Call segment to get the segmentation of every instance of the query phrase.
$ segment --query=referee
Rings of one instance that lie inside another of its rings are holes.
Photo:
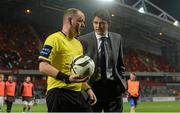
[[[47,85],[47,96],[46,100],[48,109],[48,112],[90,112],[92,111],[90,105],[94,105],[96,102],[96,97],[90,87],[86,82],[88,79],[88,77],[82,78],[80,78],[76,75],[72,74],[70,69],[73,58],[79,55],[83,55],[83,49],[81,44],[79,40],[75,39],[80,33],[80,28],[85,26],[84,21],[85,23],[85,17],[83,13],[83,12],[78,9],[74,8],[68,8],[64,13],[62,30],[58,32],[54,33],[47,37],[47,38],[41,51],[40,50],[39,63],[39,71],[47,75],[48,75]],[[81,93],[81,90],[86,90],[87,93],[91,100],[89,104],[86,102]]]

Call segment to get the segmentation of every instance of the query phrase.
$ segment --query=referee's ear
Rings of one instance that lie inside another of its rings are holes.
[[[68,17],[68,21],[71,26],[72,26],[73,21],[72,23],[73,20],[72,17]]]

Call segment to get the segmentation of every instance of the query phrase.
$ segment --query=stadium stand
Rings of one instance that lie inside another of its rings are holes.
[[[0,44],[1,42],[2,46],[0,46],[0,58],[1,64],[0,62],[0,67],[6,69],[36,69],[37,67],[37,62],[33,62],[37,60],[38,52],[38,46],[36,45],[39,45],[34,36],[30,31],[28,28],[28,24],[18,23],[12,22],[8,23],[10,22],[1,24],[0,31]]]
[[[32,27],[36,32],[40,38],[37,41],[36,39],[30,28],[28,27],[29,25],[25,23],[12,22],[10,23],[1,23],[0,26],[0,42],[3,46],[0,46],[0,59],[1,63],[0,64],[0,68],[11,69],[17,69],[15,68],[24,69],[37,69],[37,62],[33,62],[37,60],[39,49],[40,48],[36,45],[40,45],[41,42],[43,42],[50,32],[50,28],[48,29],[43,29],[45,28],[37,25]],[[124,61],[128,71],[130,71],[137,72],[135,71],[144,72],[157,72],[161,71],[166,72],[174,72],[176,71],[174,67],[173,67],[164,60],[161,56],[157,56],[147,52],[138,50],[134,50],[127,48],[125,48],[124,53]],[[51,32],[53,31],[51,28]]]
[[[138,72],[176,72],[176,71],[175,67],[171,66],[167,61],[164,60],[162,56],[158,56],[147,52],[135,49],[134,50],[127,48],[125,48],[124,53],[124,61],[126,68],[127,66],[127,71]]]

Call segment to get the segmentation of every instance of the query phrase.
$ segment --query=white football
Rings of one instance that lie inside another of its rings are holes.
[[[75,74],[80,76],[81,77],[91,76],[94,72],[95,68],[95,65],[93,60],[88,56],[80,55],[82,56],[78,56],[73,59],[71,66],[72,70]]]

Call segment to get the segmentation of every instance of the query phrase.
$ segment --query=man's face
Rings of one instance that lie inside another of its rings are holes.
[[[99,17],[95,16],[93,20],[93,24],[94,30],[98,35],[105,35],[105,34],[108,30],[110,24],[111,23],[105,20],[103,20]]]
[[[83,13],[82,12],[78,12],[78,14],[77,14],[73,17],[72,18],[72,31],[75,37],[79,35],[81,30],[81,28],[85,27],[85,17]]]
[[[12,76],[8,76],[8,81],[12,82],[13,81],[13,77]]]
[[[136,78],[136,76],[135,75],[131,73],[130,75],[130,79],[134,81]]]
[[[30,76],[29,78],[28,76],[26,79],[26,82],[30,82],[31,80]]]

